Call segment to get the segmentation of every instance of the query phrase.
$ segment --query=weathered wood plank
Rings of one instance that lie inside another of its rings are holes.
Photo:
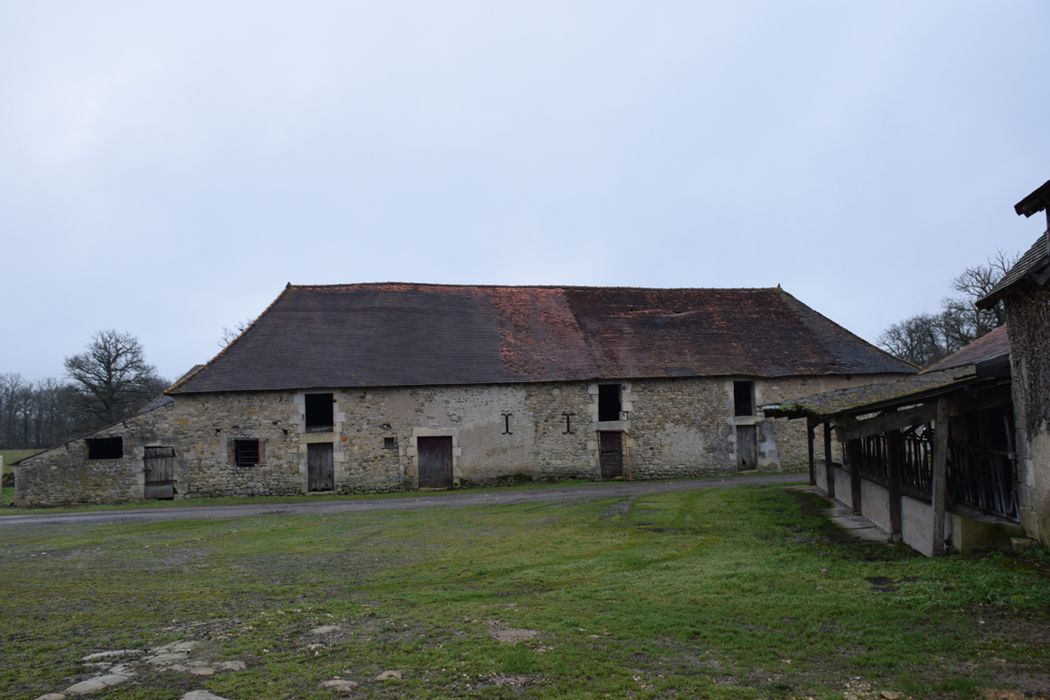
[[[832,456],[832,430],[830,422],[825,422],[823,427],[824,447],[824,452],[826,476],[827,495],[830,499],[835,497],[835,490],[834,467]]]
[[[899,412],[885,414],[846,426],[838,426],[836,430],[840,439],[846,442],[892,430],[898,430],[914,425],[930,422],[935,417],[936,409],[935,404],[927,404]]]
[[[949,402],[945,399],[939,399],[936,405],[936,414],[934,426],[934,439],[932,461],[932,492],[933,520],[932,536],[933,542],[933,555],[940,555],[944,553],[946,496],[946,465],[948,448],[949,418],[950,411]]]

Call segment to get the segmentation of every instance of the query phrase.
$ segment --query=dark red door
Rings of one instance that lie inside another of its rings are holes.
[[[599,435],[600,459],[600,471],[603,479],[611,479],[623,476],[623,455],[622,432],[616,431],[601,431]]]
[[[417,437],[418,471],[418,487],[423,488],[450,488],[453,482],[452,465],[452,456],[453,448],[451,436]]]

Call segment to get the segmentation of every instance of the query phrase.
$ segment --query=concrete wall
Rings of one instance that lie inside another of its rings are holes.
[[[1021,523],[1027,533],[1046,544],[1050,544],[1050,351],[1050,286],[1023,289],[1010,295],[1005,300],[1011,345],[1012,389],[1017,430]]]
[[[173,405],[126,421],[104,433],[125,436],[125,458],[103,464],[85,461],[82,439],[22,462],[17,473],[19,503],[33,505],[142,498],[144,480],[142,450],[146,444],[173,446],[176,453],[177,496],[270,495],[301,493],[308,491],[307,446],[312,443],[332,443],[336,490],[347,492],[371,492],[416,488],[418,437],[439,435],[452,437],[454,485],[478,484],[518,478],[600,478],[597,431],[622,430],[625,438],[624,464],[633,479],[698,476],[736,471],[738,425],[756,425],[759,469],[805,469],[807,461],[805,422],[734,416],[733,380],[729,377],[621,381],[621,420],[598,422],[598,383],[513,384],[476,386],[316,390],[334,395],[333,430],[319,433],[305,430],[305,392],[263,392],[175,396]],[[868,376],[755,380],[756,405],[879,379]],[[237,439],[259,439],[262,446],[259,464],[244,468],[233,463],[231,442]],[[503,416],[510,415],[509,432]]]

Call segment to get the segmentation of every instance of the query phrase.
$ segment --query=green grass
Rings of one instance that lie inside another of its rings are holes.
[[[614,500],[579,505],[549,504],[248,518],[139,524],[2,528],[0,567],[0,697],[31,697],[62,689],[88,675],[78,658],[101,650],[149,647],[180,640],[201,640],[194,657],[204,661],[243,660],[248,668],[205,678],[138,665],[134,680],[103,693],[104,698],[175,698],[200,687],[229,698],[332,698],[318,683],[337,676],[360,682],[360,697],[587,697],[842,698],[848,682],[872,694],[891,689],[916,697],[974,697],[980,687],[1031,689],[1050,680],[1050,557],[1043,548],[1015,556],[923,558],[909,550],[847,540],[824,520],[818,500],[777,487],[741,487],[666,494],[636,499],[625,513]],[[537,637],[514,644],[497,641],[493,633],[510,628],[535,629]],[[380,682],[371,679],[387,668],[403,670],[403,681]],[[324,636],[309,634],[318,624],[340,627]]]
[[[0,490],[0,507],[7,508],[12,502],[14,495],[14,487],[2,487]]]
[[[20,461],[42,451],[39,449],[19,449],[17,450],[0,450],[0,457],[2,457],[6,474],[7,468],[16,464]]]

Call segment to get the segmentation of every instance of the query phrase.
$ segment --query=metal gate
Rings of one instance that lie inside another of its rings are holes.
[[[145,482],[144,497],[148,499],[173,499],[175,494],[175,451],[173,447],[161,446],[146,446],[144,452],[144,460]]]

